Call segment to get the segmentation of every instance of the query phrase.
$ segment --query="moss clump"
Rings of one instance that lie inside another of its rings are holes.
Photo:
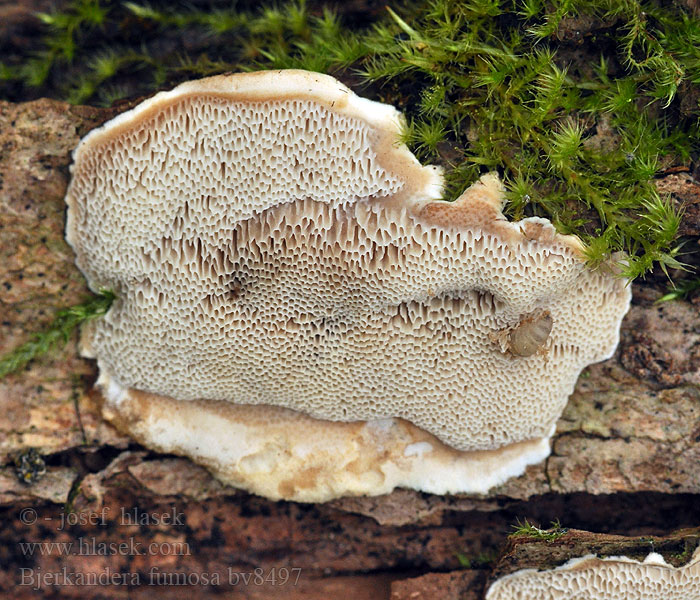
[[[541,529],[531,524],[526,520],[522,521],[518,520],[514,526],[513,524],[513,531],[509,537],[523,536],[544,541],[553,541],[561,537],[567,533],[566,529],[562,528],[558,520],[552,522],[549,529]]]
[[[111,291],[103,290],[100,294],[89,299],[81,304],[60,310],[56,314],[53,320],[45,330],[36,334],[27,342],[0,358],[0,379],[6,375],[23,368],[32,360],[46,353],[58,344],[67,342],[70,336],[78,326],[84,322],[105,315],[115,297]]]

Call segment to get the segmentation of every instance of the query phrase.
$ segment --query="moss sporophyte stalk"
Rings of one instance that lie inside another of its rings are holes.
[[[506,216],[515,220],[534,215],[550,218],[560,232],[580,236],[590,265],[599,265],[615,251],[627,253],[619,273],[629,279],[642,276],[656,266],[674,276],[683,266],[683,241],[677,237],[683,208],[657,192],[655,181],[669,169],[688,167],[697,160],[699,132],[700,21],[684,3],[630,0],[495,0],[398,2],[370,17],[345,12],[341,15],[316,3],[297,2],[246,11],[234,7],[174,9],[171,3],[106,2],[98,0],[74,0],[59,11],[39,14],[45,32],[39,45],[9,53],[0,64],[0,95],[15,100],[42,95],[104,106],[122,98],[144,95],[188,79],[230,71],[295,68],[335,74],[366,96],[395,105],[408,116],[403,138],[420,160],[445,167],[448,198],[453,199],[485,172],[499,170],[507,189]],[[698,274],[688,265],[686,273],[667,298],[689,294],[698,287]],[[171,52],[185,36],[189,51]]]

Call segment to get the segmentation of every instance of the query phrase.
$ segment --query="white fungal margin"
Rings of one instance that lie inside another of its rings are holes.
[[[210,401],[183,402],[127,389],[103,371],[98,382],[105,399],[103,415],[144,445],[162,452],[186,456],[207,468],[222,482],[274,500],[280,499],[304,502],[324,502],[341,496],[386,494],[399,487],[437,494],[473,493],[484,494],[494,487],[522,474],[527,466],[543,461],[550,453],[549,437],[521,442],[491,451],[460,452],[451,448],[407,422],[399,419],[349,423],[322,421],[283,408],[242,406]]]

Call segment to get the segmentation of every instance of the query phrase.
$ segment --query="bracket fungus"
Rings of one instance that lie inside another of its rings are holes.
[[[155,96],[87,135],[74,152],[66,236],[92,289],[111,288],[118,296],[107,315],[83,330],[83,353],[98,360],[105,415],[150,448],[187,455],[209,468],[223,481],[273,498],[318,501],[349,494],[381,494],[399,485],[436,493],[485,491],[546,457],[555,424],[583,367],[611,356],[631,296],[625,281],[585,266],[578,238],[558,234],[548,221],[536,217],[508,223],[501,211],[505,196],[497,174],[486,174],[453,203],[441,200],[441,169],[421,165],[400,140],[401,116],[393,107],[363,99],[329,76],[292,70],[219,76],[187,83]]]
[[[652,552],[641,562],[624,556],[618,556],[599,558],[592,555],[572,559],[560,566],[549,570],[523,569],[500,578],[489,587],[484,600],[523,600],[536,599],[561,600],[700,600],[700,547],[688,563],[680,567],[675,567],[667,563],[660,554]]]

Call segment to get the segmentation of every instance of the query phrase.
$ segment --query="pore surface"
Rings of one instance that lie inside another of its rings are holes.
[[[268,98],[190,90],[103,130],[77,151],[69,202],[68,237],[93,288],[112,287],[119,297],[107,315],[87,332],[86,346],[105,372],[122,386],[187,401],[201,399],[292,408],[318,419],[348,421],[402,417],[458,450],[483,450],[548,436],[583,366],[610,356],[617,342],[619,322],[630,300],[623,281],[585,268],[576,244],[539,219],[506,224],[500,212],[502,190],[496,177],[486,176],[454,204],[434,202],[437,172],[419,165],[404,147],[398,147],[396,121],[377,123],[361,100],[352,106],[321,101],[304,93]],[[503,334],[546,311],[553,325],[540,351],[524,357],[510,353]]]
[[[675,568],[665,562],[660,555],[652,553],[642,562],[625,557],[597,558],[591,555],[586,557],[574,559],[555,569],[540,571],[529,569],[517,571],[496,581],[489,589],[485,600],[518,600],[525,599],[570,600],[700,600],[700,553],[697,549],[689,563],[682,567]]]

